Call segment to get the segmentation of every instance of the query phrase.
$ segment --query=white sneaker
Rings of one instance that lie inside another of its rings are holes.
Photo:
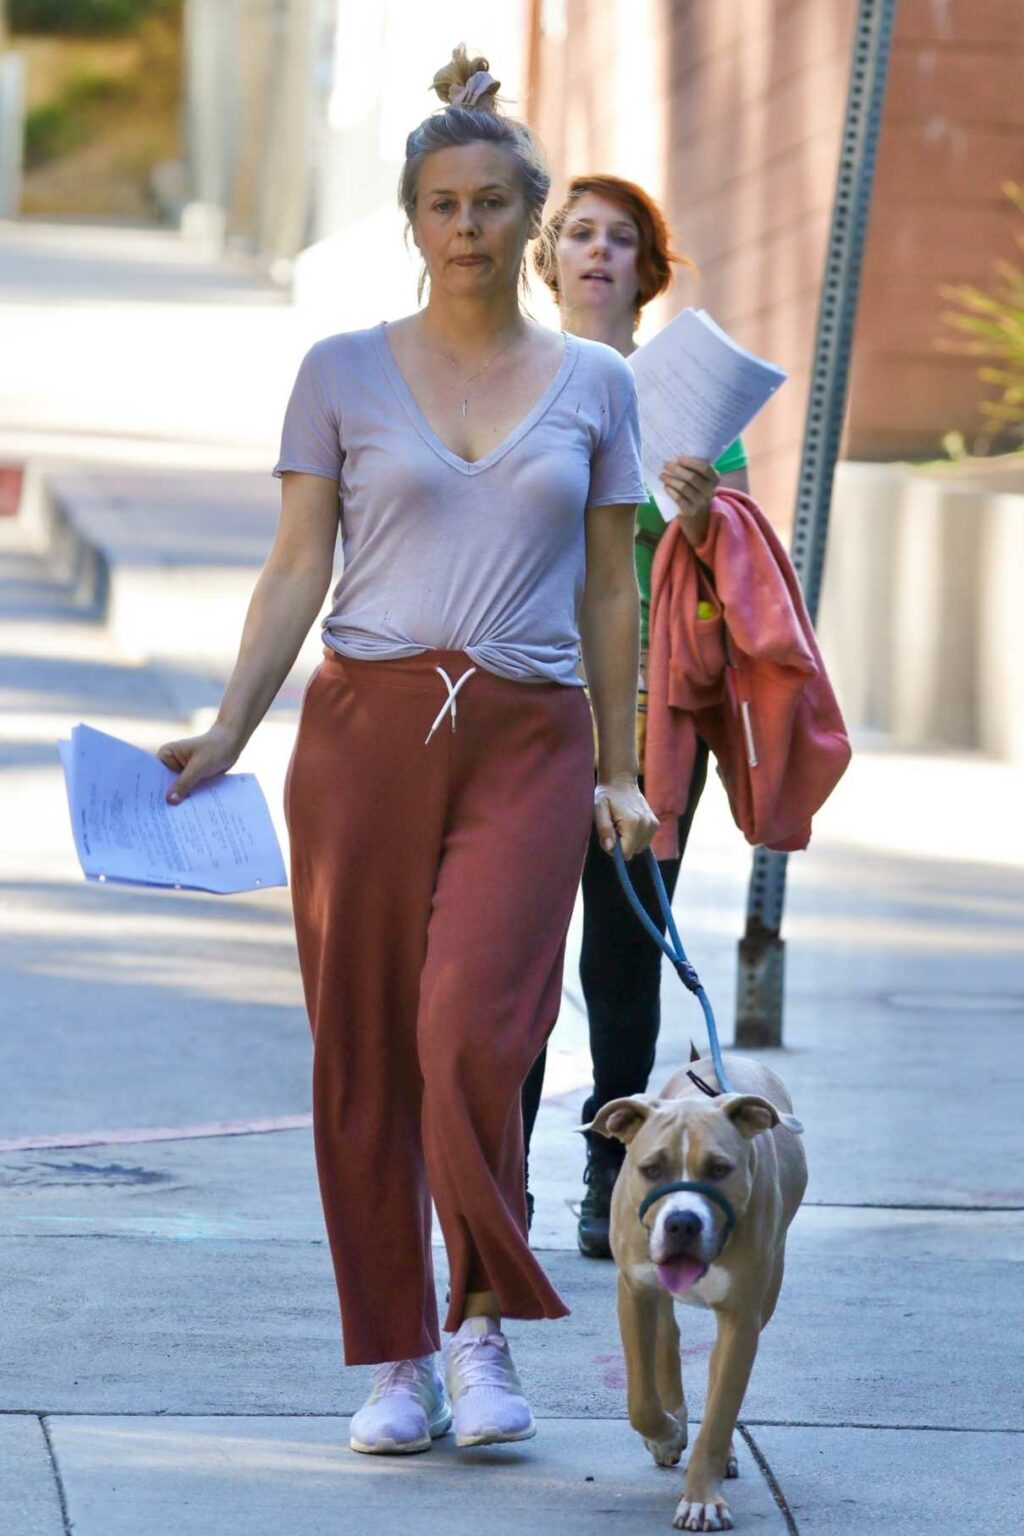
[[[370,1396],[351,1421],[350,1445],[353,1450],[369,1454],[406,1454],[429,1450],[432,1440],[446,1434],[452,1423],[452,1412],[433,1354],[425,1357],[385,1363],[376,1367]]]
[[[462,1447],[521,1441],[531,1438],[536,1434],[536,1426],[510,1354],[508,1342],[497,1323],[490,1318],[476,1317],[465,1320],[445,1350],[446,1381],[453,1408],[457,1446]]]

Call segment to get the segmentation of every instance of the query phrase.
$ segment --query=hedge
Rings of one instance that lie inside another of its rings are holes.
[[[8,23],[13,32],[79,35],[121,33],[132,29],[153,6],[154,0],[7,0]]]

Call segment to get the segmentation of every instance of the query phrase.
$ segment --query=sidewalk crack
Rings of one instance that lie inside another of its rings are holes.
[[[58,1497],[63,1527],[64,1536],[72,1536],[73,1528],[69,1514],[65,1489],[58,1464],[47,1418],[44,1414],[39,1414],[38,1418],[52,1471]]]
[[[737,1423],[737,1429],[751,1453],[784,1519],[789,1536],[800,1536],[799,1528],[782,1490],[766,1458],[745,1424]]]
[[[973,1215],[996,1213],[1020,1214],[1024,1209],[1021,1203],[1005,1204],[944,1204],[917,1202],[897,1202],[841,1201],[835,1202],[811,1200],[804,1200],[801,1209],[838,1210],[871,1210],[899,1212],[950,1213]]]

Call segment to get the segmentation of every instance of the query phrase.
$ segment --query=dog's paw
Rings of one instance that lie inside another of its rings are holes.
[[[678,1421],[670,1415],[666,1415],[667,1426],[671,1426],[671,1430],[659,1439],[645,1438],[645,1444],[658,1466],[670,1467],[678,1464],[688,1441],[688,1431],[686,1423]]]
[[[673,1522],[673,1527],[680,1530],[702,1532],[729,1530],[733,1529],[733,1520],[727,1504],[721,1499],[709,1502],[691,1501],[684,1496],[678,1504]]]

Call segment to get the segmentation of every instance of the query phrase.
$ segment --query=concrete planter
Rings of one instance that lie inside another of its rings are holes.
[[[821,644],[850,726],[884,733],[900,748],[978,750],[1024,765],[1024,722],[1019,718],[1024,682],[1024,495],[1003,493],[999,479],[917,471],[903,465],[843,463],[837,472],[820,622]]]

